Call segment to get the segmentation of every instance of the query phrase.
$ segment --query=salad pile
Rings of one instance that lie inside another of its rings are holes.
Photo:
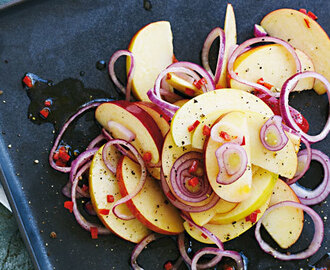
[[[63,205],[72,212],[79,224],[95,238],[99,235],[113,233],[126,240],[137,244],[131,257],[131,266],[135,269],[143,269],[138,265],[137,258],[146,245],[164,235],[178,235],[178,244],[181,256],[175,264],[167,263],[165,269],[177,269],[183,261],[193,269],[203,269],[214,267],[225,256],[235,260],[237,269],[245,269],[244,261],[238,251],[224,249],[223,243],[235,238],[255,225],[255,236],[262,250],[281,260],[305,259],[317,252],[323,241],[324,228],[322,218],[308,205],[315,205],[325,200],[330,192],[329,172],[330,168],[328,156],[310,145],[327,137],[330,127],[329,117],[322,131],[317,135],[309,135],[309,123],[300,112],[289,106],[289,94],[293,91],[300,91],[313,88],[319,94],[327,94],[330,101],[330,40],[318,23],[314,14],[305,10],[280,9],[267,14],[259,25],[254,26],[254,37],[237,46],[235,17],[233,8],[229,3],[226,13],[224,29],[217,27],[208,34],[202,49],[202,65],[178,60],[174,57],[170,23],[165,21],[154,22],[144,27],[133,37],[128,49],[115,52],[109,61],[109,73],[112,80],[125,96],[126,100],[103,102],[92,102],[83,107],[66,122],[56,139],[49,156],[50,165],[58,171],[69,174],[69,181],[62,192],[71,199]],[[69,166],[70,157],[60,142],[67,127],[80,115],[91,109],[95,109],[95,118],[103,128],[101,134],[91,141],[86,150],[73,160]],[[281,248],[287,249],[299,239],[304,225],[304,212],[310,216],[315,226],[314,236],[308,248],[298,254],[281,253],[264,241],[260,234],[261,224]],[[312,159],[323,165],[324,175],[322,182],[313,190],[306,189],[297,183],[309,168]],[[91,198],[91,204],[85,205],[89,213],[97,215],[104,226],[87,221],[79,211],[76,200],[83,197]],[[198,241],[216,246],[202,248],[191,257],[187,254],[184,237],[185,232]],[[127,85],[122,85],[116,77],[115,63],[120,56],[127,56]],[[209,54],[211,46],[218,37],[220,40],[216,67],[213,73],[209,63]],[[199,263],[199,259],[206,254],[216,255],[210,261]],[[89,185],[83,185],[81,179],[89,172]]]

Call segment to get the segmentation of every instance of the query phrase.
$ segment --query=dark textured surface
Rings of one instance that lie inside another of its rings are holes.
[[[110,93],[115,92],[106,72],[95,69],[95,63],[101,59],[107,60],[114,51],[120,48],[126,48],[133,34],[147,23],[158,20],[167,20],[171,22],[174,39],[175,54],[178,59],[199,62],[200,51],[205,37],[211,28],[223,24],[226,1],[152,1],[152,11],[143,10],[143,1],[75,0],[77,1],[33,1],[2,11],[0,15],[0,86],[4,93],[0,97],[0,164],[6,179],[2,181],[10,198],[18,222],[39,268],[46,269],[128,269],[128,261],[133,245],[112,235],[94,240],[77,225],[72,215],[62,208],[65,199],[60,192],[61,187],[66,181],[66,176],[54,171],[48,166],[47,157],[53,138],[51,125],[36,126],[26,118],[29,99],[22,88],[20,79],[25,72],[33,72],[45,78],[58,82],[68,77],[80,78],[87,87],[104,89]],[[272,10],[282,7],[305,8],[314,12],[319,16],[319,22],[330,34],[330,23],[328,15],[330,4],[324,1],[249,1],[232,1],[237,18],[238,40],[241,42],[252,35],[253,24],[260,21],[262,17]],[[327,252],[329,229],[328,223],[325,221],[326,236],[319,252],[308,260],[293,262],[280,262],[265,254],[258,247],[251,231],[228,243],[224,247],[242,251],[249,259],[249,269],[307,269],[308,263],[314,263]],[[163,264],[169,259],[174,259],[177,254],[174,243],[169,240],[163,240],[157,244],[152,245],[141,255],[141,264],[147,269],[161,269]],[[319,97],[312,93],[308,93],[294,97],[294,104],[305,111],[317,130],[325,120],[317,115],[326,115],[327,105],[325,97]],[[88,116],[79,122],[76,128],[80,138],[85,137],[85,146],[96,129]],[[312,235],[313,229],[311,224],[306,223],[302,239],[296,250],[303,249]],[[323,217],[328,215],[328,202],[314,207]],[[329,139],[314,146],[328,154]],[[55,240],[48,236],[54,230],[58,236]],[[317,181],[316,173],[307,181]],[[82,70],[86,73],[82,78],[79,74]],[[124,68],[119,66],[123,75]],[[33,160],[40,160],[37,165]]]

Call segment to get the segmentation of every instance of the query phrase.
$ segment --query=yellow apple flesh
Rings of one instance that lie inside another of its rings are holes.
[[[139,243],[144,238],[152,232],[140,222],[136,219],[130,220],[123,220],[116,217],[112,212],[112,208],[116,201],[122,198],[117,182],[116,176],[108,170],[103,161],[102,156],[102,151],[103,147],[101,147],[95,155],[90,168],[89,179],[89,188],[92,204],[101,222],[111,231],[120,237],[134,243]],[[112,161],[118,162],[120,155],[113,145],[110,150]],[[125,204],[118,206],[118,210],[125,215],[131,215],[130,211]],[[100,209],[109,209],[109,215],[103,215],[99,213]],[[115,198],[113,203],[107,202],[107,195],[111,195]]]
[[[147,95],[147,91],[154,86],[155,81],[160,72],[172,63],[173,55],[172,33],[170,23],[167,21],[159,21],[157,22],[151,23],[144,27],[135,34],[130,43],[128,49],[133,54],[135,63],[135,71],[133,76],[132,87],[133,93],[138,100],[145,101],[150,101]],[[129,70],[131,61],[128,57],[127,64],[127,73]]]
[[[203,91],[199,89],[193,84],[187,80],[174,73],[169,73],[166,80],[168,84],[177,90],[185,94],[187,94],[186,92],[187,88],[188,90],[192,90],[194,93],[195,94],[191,96],[195,96],[200,94],[204,92]]]
[[[271,36],[279,38],[290,43],[294,47],[306,53],[312,60],[316,72],[320,73],[326,77],[329,82],[330,78],[330,68],[329,70],[330,62],[330,42],[329,37],[327,34],[317,22],[301,12],[291,9],[278,9],[266,15],[263,19],[260,24],[267,32]],[[314,86],[315,91],[320,94],[326,93],[326,89],[320,81],[316,80]],[[307,26],[305,20],[309,21]]]
[[[294,207],[286,206],[279,208],[275,209],[268,214],[263,220],[262,224],[267,231],[278,244],[282,248],[287,249],[296,242],[299,238],[301,234],[303,228],[304,222],[304,217],[303,210]],[[277,203],[284,201],[292,201],[300,203],[300,202],[293,190],[282,180],[278,179],[271,196],[269,207]]]

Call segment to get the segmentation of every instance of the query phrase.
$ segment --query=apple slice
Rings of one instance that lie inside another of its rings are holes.
[[[147,179],[142,189],[134,198],[126,203],[128,207],[140,222],[153,231],[164,234],[180,234],[183,230],[183,220],[181,219],[179,211],[172,205],[168,201],[163,192],[158,182],[147,175]],[[139,165],[126,156],[123,156],[120,160],[117,167],[117,178],[120,191],[123,197],[130,194],[135,188],[141,176],[141,170]]]
[[[225,52],[224,56],[222,69],[217,87],[222,88],[228,87],[227,86],[227,64],[229,56],[229,52],[230,53],[232,48],[236,45],[237,41],[236,22],[233,6],[231,4],[227,4],[226,14],[225,17],[224,30],[226,39],[225,48]]]
[[[233,239],[237,237],[252,227],[255,223],[250,222],[245,220],[245,218],[241,219],[228,224],[220,224],[218,225],[209,223],[204,225],[204,227],[218,237],[220,241],[225,242]],[[188,222],[185,221],[183,225],[188,234],[193,238],[198,241],[207,244],[213,244],[212,240],[203,236],[199,230],[194,227],[190,226]],[[257,221],[260,219],[268,207],[269,201],[269,197],[268,200],[259,208],[260,212],[257,216]]]
[[[112,212],[112,208],[115,202],[122,198],[119,189],[115,175],[107,169],[102,158],[102,153],[103,145],[95,155],[90,168],[89,179],[89,188],[92,204],[100,220],[107,228],[120,237],[134,243],[139,243],[144,238],[152,232],[140,222],[136,219],[130,220],[122,220],[116,217]],[[120,155],[116,149],[117,148],[111,146],[110,148],[112,160],[117,163],[120,157]],[[120,212],[127,215],[131,215],[130,211],[124,203],[123,205],[117,206]],[[100,214],[100,209],[106,209],[110,210],[108,215],[104,215]],[[112,195],[115,201],[111,203],[107,202],[107,195]]]
[[[174,73],[168,73],[167,76],[166,80],[172,87],[181,92],[190,96],[194,96],[203,93],[203,91],[197,88],[194,84]],[[193,95],[190,95],[188,92],[187,94],[187,89],[192,91]]]
[[[278,9],[266,15],[263,19],[260,24],[267,32],[271,36],[279,38],[288,42],[294,47],[299,49],[308,55],[312,60],[316,72],[320,73],[330,80],[330,68],[329,70],[330,62],[330,41],[327,34],[317,22],[301,12],[291,9]],[[315,91],[319,94],[325,93],[326,89],[320,81],[316,80],[314,86]]]
[[[303,228],[304,222],[304,214],[302,209],[295,208],[295,207],[287,206],[275,209],[267,215],[264,219],[262,223],[267,231],[278,244],[281,248],[286,249],[295,243],[299,238],[301,234]],[[300,203],[300,202],[293,190],[282,180],[278,179],[278,180],[273,190],[273,193],[271,197],[269,207],[277,203],[284,201],[292,201]]]
[[[204,116],[221,109],[224,110],[230,109],[231,110],[245,110],[258,112],[269,117],[273,115],[272,111],[262,100],[251,94],[241,90],[231,89],[222,89],[220,90],[216,90],[204,93],[192,99],[183,105],[175,114],[172,119],[171,126],[171,131],[174,141],[177,146],[185,146],[191,144],[192,132],[189,132],[188,127],[193,124],[196,120],[200,121]]]
[[[173,52],[172,35],[170,23],[167,21],[158,21],[147,25],[141,29],[135,34],[130,43],[128,48],[133,54],[135,62],[135,71],[133,76],[132,85],[133,93],[137,99],[144,101],[150,101],[146,93],[149,89],[153,87],[156,79],[160,72],[172,63],[173,59]],[[129,71],[130,65],[130,58],[127,58],[127,72]]]
[[[209,223],[214,224],[226,224],[234,222],[239,220],[249,215],[258,209],[264,204],[265,204],[270,197],[271,194],[278,178],[277,175],[261,168],[259,168],[253,175],[252,181],[251,196],[245,200],[241,202],[231,211],[227,213],[221,214],[217,214],[211,219]]]
[[[216,214],[222,214],[227,213],[234,209],[238,204],[236,203],[228,202],[222,199],[220,199],[216,205],[208,210],[200,212],[193,213],[189,213],[193,221],[198,225],[203,226],[209,222]]]
[[[240,78],[256,83],[261,77],[266,82],[274,86],[278,89],[280,89],[286,80],[296,73],[296,65],[293,57],[287,49],[281,45],[277,44],[272,44],[268,45],[265,45],[253,48],[244,53],[237,58],[234,64],[234,70]],[[303,71],[314,71],[314,66],[311,60],[307,55],[297,49],[296,52],[301,62]],[[298,85],[296,86],[295,91],[299,91],[313,88],[314,78],[306,78],[299,81]],[[231,88],[241,89],[250,92],[254,90],[252,87],[239,83],[231,78],[230,83]]]
[[[177,106],[181,107],[190,100],[188,99],[181,99],[183,100],[179,100],[174,103],[173,104]]]
[[[245,138],[245,145],[242,146],[246,152],[248,159],[247,167],[243,175],[239,179],[234,182],[230,184],[224,185],[218,184],[216,180],[219,172],[219,167],[217,158],[215,154],[216,150],[224,143],[222,143],[215,141],[210,137],[205,141],[205,147],[204,158],[206,174],[210,184],[214,192],[221,198],[227,201],[232,202],[240,202],[247,199],[251,194],[252,176],[250,150],[250,142],[249,135],[247,129],[247,123],[244,112],[234,111],[235,112],[230,112],[220,117],[215,123],[229,123],[241,131]]]
[[[136,134],[136,138],[131,142],[133,146],[135,146],[141,155],[149,151],[152,154],[151,163],[156,164],[160,159],[160,155],[163,142],[163,137],[160,130],[155,122],[149,114],[138,106],[127,101],[120,100],[101,104],[96,110],[95,115],[97,121],[116,138],[120,138],[121,134],[116,130],[110,130],[108,126],[108,121],[114,121],[124,126],[135,134]]]

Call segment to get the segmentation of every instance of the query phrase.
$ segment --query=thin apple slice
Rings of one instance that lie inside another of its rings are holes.
[[[208,210],[200,212],[193,213],[189,213],[190,215],[192,220],[198,225],[203,226],[209,222],[216,214],[222,214],[227,213],[234,209],[238,204],[236,203],[228,202],[222,199],[220,199],[216,205]]]
[[[263,221],[262,224],[267,231],[278,244],[281,248],[286,249],[295,243],[299,238],[301,234],[303,228],[304,222],[304,214],[302,209],[295,208],[295,207],[287,206],[275,209],[266,216]],[[293,190],[282,180],[278,179],[273,191],[270,201],[269,207],[280,202],[285,201],[292,201],[300,203],[300,202]]]
[[[252,227],[254,223],[245,220],[245,218],[241,218],[243,219],[227,224],[220,224],[218,225],[209,223],[204,225],[204,227],[218,237],[220,241],[225,242],[233,239],[237,237]],[[199,230],[194,227],[189,225],[189,223],[185,221],[183,225],[186,231],[191,237],[200,242],[207,244],[214,244],[211,240],[203,235]],[[257,216],[257,221],[260,219],[268,207],[269,201],[269,197],[268,200],[259,208],[260,212]]]
[[[144,101],[150,101],[147,95],[147,91],[154,86],[155,81],[160,72],[172,63],[173,59],[173,52],[172,35],[170,23],[167,21],[158,21],[147,25],[141,29],[135,34],[130,43],[128,48],[133,54],[135,62],[135,71],[133,76],[132,85],[133,93],[137,99]],[[129,71],[130,65],[130,58],[127,59],[127,72]]]
[[[222,69],[217,87],[222,88],[228,87],[227,86],[227,65],[229,56],[229,52],[230,54],[232,47],[236,45],[237,41],[236,21],[233,7],[231,4],[227,4],[227,6],[225,18],[224,29],[226,41],[225,46],[225,50]]]
[[[205,145],[204,158],[206,174],[210,184],[214,192],[221,198],[227,201],[232,202],[240,202],[246,200],[251,194],[252,177],[250,147],[250,138],[248,133],[247,122],[245,117],[245,113],[240,111],[233,111],[235,112],[230,112],[220,117],[215,123],[229,123],[235,127],[240,130],[245,138],[245,145],[242,146],[247,154],[248,161],[246,169],[243,175],[239,179],[234,182],[230,184],[224,185],[217,183],[216,179],[219,172],[218,160],[215,154],[216,150],[224,143],[222,143],[215,141],[210,137],[205,141]]]
[[[166,81],[174,88],[179,91],[190,96],[187,92],[187,89],[192,91],[192,93],[195,93],[192,96],[198,95],[202,93],[203,93],[203,91],[199,89],[192,83],[186,80],[178,75],[174,73],[169,73],[168,72]]]
[[[287,49],[281,45],[277,44],[271,44],[269,45],[265,45],[253,48],[244,53],[237,58],[234,64],[234,70],[238,75],[241,78],[251,82],[257,82],[261,77],[266,82],[274,86],[278,89],[281,89],[286,80],[296,73],[296,65],[293,57]],[[299,50],[295,50],[301,62],[303,72],[304,71],[314,71],[314,66],[310,58],[305,54]],[[314,78],[305,78],[299,82],[295,88],[295,91],[299,91],[313,88]],[[254,90],[252,87],[239,83],[231,78],[230,83],[231,88],[241,89],[250,92]]]
[[[253,174],[252,183],[251,196],[247,199],[238,204],[233,210],[227,213],[223,214],[217,214],[211,219],[209,223],[214,224],[226,224],[234,222],[239,220],[249,215],[261,207],[269,199],[278,178],[277,175],[261,168],[260,168]]]
[[[139,243],[144,238],[152,232],[140,222],[136,219],[130,220],[122,220],[116,217],[112,212],[112,208],[115,202],[122,198],[117,182],[116,176],[108,170],[103,161],[102,154],[103,145],[95,155],[90,168],[89,179],[89,188],[92,204],[99,218],[106,227],[121,238],[135,243]],[[115,147],[111,146],[110,148],[112,160],[117,163],[119,159],[120,155]],[[131,213],[125,204],[118,206],[120,212],[127,215],[131,215]],[[115,198],[113,203],[107,202],[107,195],[111,195]],[[109,210],[109,215],[104,215],[100,214],[100,209],[105,209]]]
[[[316,72],[320,73],[330,80],[330,68],[329,70],[330,62],[330,40],[328,35],[318,23],[305,14],[296,10],[290,9],[278,9],[266,15],[262,20],[260,24],[267,32],[271,36],[279,38],[288,42],[294,47],[299,49],[308,55],[312,60]],[[314,86],[315,91],[319,94],[325,93],[326,89],[320,81],[316,80]]]
[[[147,179],[142,189],[134,198],[126,203],[128,207],[140,222],[153,231],[164,234],[180,234],[183,230],[183,220],[181,219],[179,211],[174,206],[169,203],[162,190],[158,182],[147,175]],[[120,191],[123,197],[130,194],[135,188],[141,176],[141,170],[139,165],[126,156],[123,156],[120,160],[117,167],[117,178]]]
[[[172,119],[171,126],[171,131],[174,141],[177,146],[185,146],[191,144],[192,132],[189,132],[188,127],[193,124],[196,120],[200,121],[204,116],[221,109],[224,110],[228,109],[233,110],[245,110],[258,112],[269,117],[273,115],[272,110],[262,100],[251,94],[241,90],[231,89],[222,89],[220,90],[216,90],[204,93],[192,99],[183,105],[175,114]]]

